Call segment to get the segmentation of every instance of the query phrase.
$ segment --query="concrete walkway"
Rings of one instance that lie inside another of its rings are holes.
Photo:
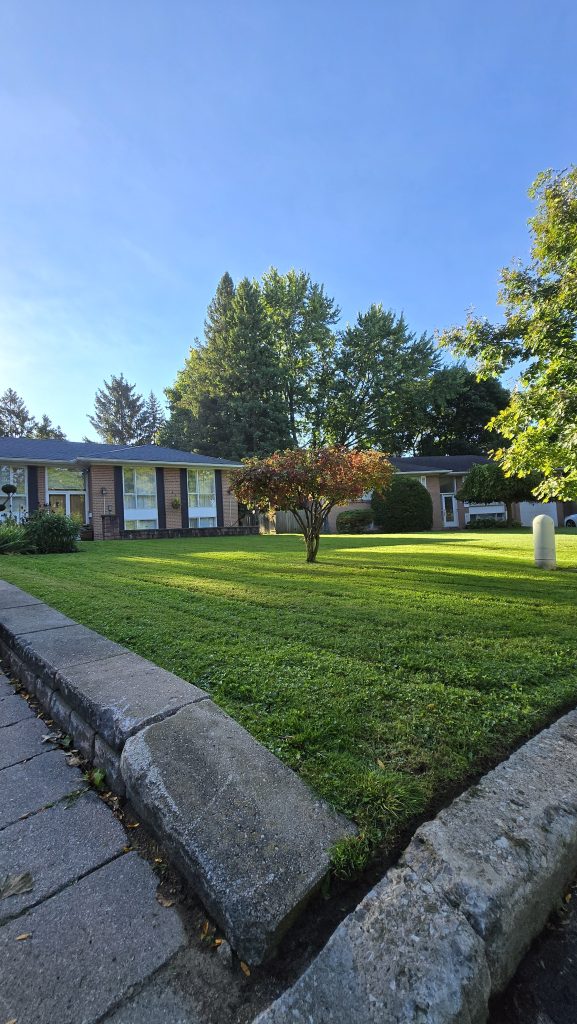
[[[212,951],[206,950],[193,932],[194,918],[157,902],[158,878],[149,863],[130,848],[130,836],[108,806],[86,786],[80,769],[68,766],[64,752],[43,741],[49,729],[0,672],[0,1024],[176,1024],[212,1021],[250,1021],[267,997],[247,990],[246,979]],[[195,925],[201,924],[203,914],[199,907]]]

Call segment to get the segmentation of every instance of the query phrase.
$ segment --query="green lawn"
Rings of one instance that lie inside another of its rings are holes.
[[[0,574],[71,616],[208,690],[215,701],[341,810],[359,823],[362,839],[337,852],[336,866],[344,872],[377,850],[390,849],[413,820],[567,707],[577,703],[577,535],[568,531],[558,537],[559,572],[546,572],[533,569],[530,533],[464,532],[394,536],[324,536],[317,565],[306,565],[302,541],[296,536],[87,543],[76,556],[7,556],[0,561]]]

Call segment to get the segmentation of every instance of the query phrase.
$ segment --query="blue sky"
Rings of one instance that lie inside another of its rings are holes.
[[[573,0],[485,2],[356,0],[245,0],[241,3],[189,0],[4,0],[0,8],[0,389],[16,387],[36,415],[46,411],[74,440],[86,435],[96,387],[113,373],[124,372],[143,393],[170,385],[195,336],[201,333],[205,310],[221,274],[260,276],[269,266],[305,268],[338,299],[345,323],[375,300],[404,313],[413,329],[432,331],[462,321],[468,307],[494,318],[498,268],[527,252],[528,185],[541,168],[569,166],[577,154],[577,5]]]

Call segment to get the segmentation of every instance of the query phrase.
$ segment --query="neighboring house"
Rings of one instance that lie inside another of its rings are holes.
[[[238,501],[229,491],[227,470],[240,465],[231,461],[152,445],[134,446],[19,438],[0,438],[0,487],[9,482],[17,488],[2,517],[10,512],[18,519],[44,505],[80,518],[83,523],[92,527],[95,539],[166,536],[192,535],[205,533],[253,533],[256,529],[238,527]]]
[[[480,518],[490,516],[502,521],[506,520],[506,506],[502,503],[493,503],[486,505],[459,502],[455,495],[473,464],[490,462],[489,457],[478,455],[460,455],[456,456],[441,456],[389,457],[397,473],[416,478],[431,494],[433,509],[433,530],[439,530],[463,527]],[[534,516],[543,512],[552,516],[556,525],[562,525],[566,514],[572,511],[573,503],[552,502],[547,504],[524,502],[513,504],[513,518],[527,526],[531,525]],[[336,531],[336,518],[339,512],[344,510],[366,508],[371,499],[368,494],[366,500],[345,506],[335,507],[329,515],[328,527],[331,533]]]

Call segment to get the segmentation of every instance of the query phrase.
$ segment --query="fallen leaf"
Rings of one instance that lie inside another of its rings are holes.
[[[216,938],[218,939],[215,939],[213,944],[215,948],[217,948],[221,945],[223,940],[220,938]]]
[[[162,858],[158,857],[154,858],[154,863],[159,864],[163,864],[164,862]]]
[[[565,902],[568,903],[571,901],[572,897],[572,893],[570,891],[565,897]]]
[[[249,977],[251,973],[249,966],[243,961],[240,961],[240,967],[243,973],[246,977]]]
[[[131,823],[126,825],[126,827],[130,829],[137,829],[139,826],[140,828],[140,823]]]
[[[376,763],[381,769],[386,770],[386,766],[381,759],[377,759]]]
[[[28,871],[21,874],[9,875],[0,881],[0,899],[4,899],[16,895],[32,891],[33,883],[32,877]]]
[[[208,920],[205,920],[204,924],[203,925],[201,933],[203,937],[207,935],[209,930],[210,925]]]
[[[133,848],[129,845],[125,845],[122,849],[122,852],[126,853],[130,852]]]
[[[32,933],[23,933],[18,936],[17,936],[15,941],[22,941],[26,940],[31,937]]]
[[[74,767],[82,765],[82,759],[79,755],[74,753],[66,754],[66,761],[69,766]]]
[[[166,897],[159,893],[157,893],[156,898],[160,905],[167,908],[173,906],[175,902],[174,900]]]

